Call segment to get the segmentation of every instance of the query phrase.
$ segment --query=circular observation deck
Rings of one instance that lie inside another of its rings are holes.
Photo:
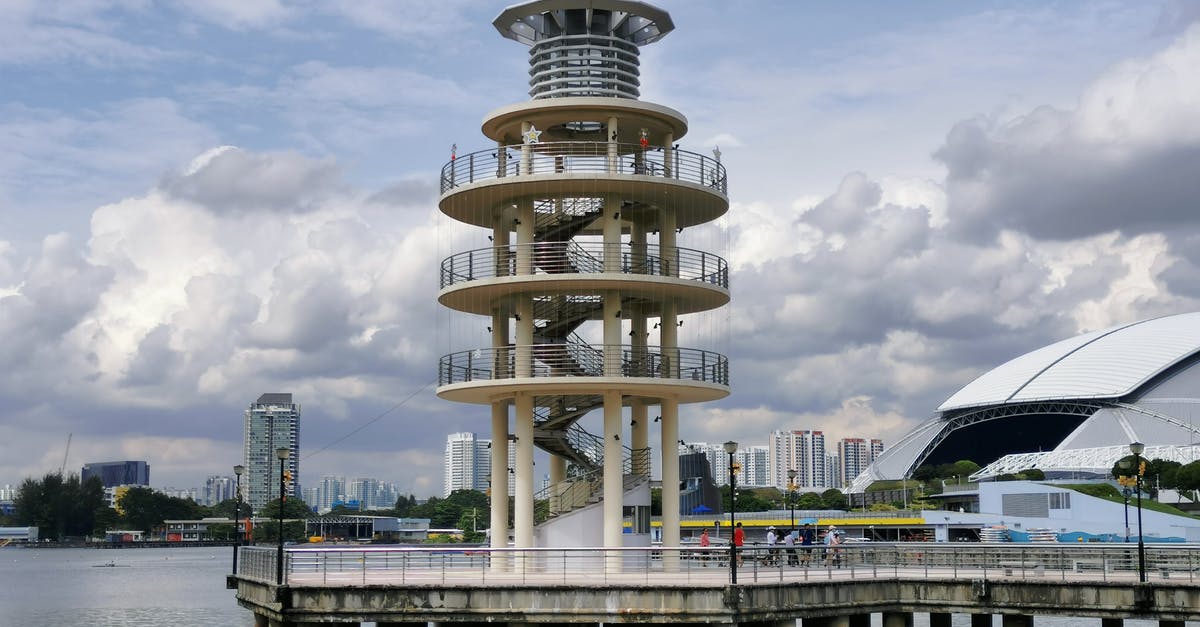
[[[486,137],[500,144],[517,144],[522,142],[522,124],[529,123],[541,131],[540,140],[546,142],[575,141],[616,142],[626,144],[638,144],[645,129],[647,142],[656,146],[677,142],[687,134],[688,122],[683,114],[671,108],[643,101],[597,97],[573,97],[517,103],[489,112],[485,117],[481,130]],[[607,125],[611,118],[619,120],[619,129],[615,138],[608,132]]]
[[[570,342],[563,344],[544,344],[475,349],[445,355],[440,359],[438,396],[452,401],[486,404],[519,392],[527,392],[542,396],[601,394],[616,387],[626,396],[651,399],[673,397],[682,403],[705,402],[724,398],[730,393],[728,357],[715,352],[689,348],[666,349],[657,347],[591,345]],[[531,360],[529,376],[516,377],[516,362],[522,355]]]
[[[719,308],[729,302],[728,264],[723,258],[702,251],[676,247],[666,256],[658,245],[647,245],[644,252],[634,249],[627,243],[610,245],[599,242],[560,241],[487,248],[458,253],[444,259],[441,266],[439,303],[458,311],[482,315],[490,315],[493,303],[517,293],[532,293],[542,296],[598,296],[608,290],[617,290],[637,303],[639,313],[652,317],[660,316],[663,301],[674,302],[680,315]],[[534,272],[517,274],[518,250],[526,249]],[[601,319],[598,310],[587,319]]]
[[[677,229],[714,221],[728,211],[727,178],[725,167],[713,157],[676,149],[664,150],[661,146],[599,142],[553,142],[515,145],[479,151],[456,157],[443,166],[441,177],[439,209],[446,215],[460,222],[491,229],[498,210],[521,200],[532,200],[536,206],[571,199],[595,199],[611,196],[621,199],[623,220],[639,220],[648,231],[661,228],[659,208],[669,207],[675,210]]]

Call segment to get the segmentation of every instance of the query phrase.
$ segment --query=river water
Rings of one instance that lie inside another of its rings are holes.
[[[225,589],[225,575],[231,571],[232,547],[202,548],[87,549],[34,549],[7,547],[0,550],[0,625],[43,626],[57,625],[131,626],[253,626],[252,613],[237,605],[233,591]],[[112,562],[116,567],[102,566]]]
[[[32,549],[9,547],[0,549],[0,625],[52,626],[156,627],[166,625],[185,627],[214,626],[253,627],[252,613],[237,605],[233,591],[225,589],[225,576],[231,571],[232,547],[206,548],[86,549]],[[1035,617],[1035,627],[1100,627],[1100,619],[1080,618]],[[955,614],[952,627],[970,627],[969,616]],[[1125,627],[1157,627],[1157,621],[1125,621]],[[928,615],[916,614],[913,627],[928,627]],[[878,613],[871,618],[873,627],[882,625]],[[1200,627],[1189,621],[1187,627]]]

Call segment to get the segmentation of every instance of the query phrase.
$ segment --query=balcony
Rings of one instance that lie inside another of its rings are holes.
[[[677,227],[686,227],[711,221],[728,210],[728,181],[724,165],[713,157],[668,147],[606,142],[569,141],[511,145],[477,151],[451,159],[442,169],[440,180],[441,211],[460,221],[486,227],[492,226],[493,207],[518,198],[554,198],[619,196],[630,205],[629,217],[648,207],[672,206],[677,211]],[[647,216],[652,229],[654,216]]]
[[[443,260],[441,265],[440,288],[445,288],[466,282],[525,274],[586,274],[609,273],[676,278],[687,281],[694,281],[728,289],[728,264],[723,258],[706,252],[673,246],[665,256],[658,245],[647,245],[644,253],[633,250],[628,243],[610,244],[591,242],[561,241],[478,249],[455,254]],[[529,250],[530,268],[518,273],[517,260],[522,250]]]
[[[711,351],[689,348],[668,349],[656,346],[596,345],[569,342],[468,350],[444,355],[439,363],[439,395],[468,402],[487,402],[499,388],[509,391],[530,386],[547,395],[566,393],[595,393],[619,381],[622,388],[637,394],[637,387],[660,391],[664,388],[691,388],[692,392],[682,391],[678,394],[682,403],[721,398],[728,394],[729,378],[728,357]],[[518,359],[529,359],[528,376],[518,376]]]

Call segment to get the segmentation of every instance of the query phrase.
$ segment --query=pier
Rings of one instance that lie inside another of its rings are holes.
[[[802,618],[808,627],[862,627],[873,613],[882,613],[885,627],[910,627],[914,613],[929,613],[931,627],[948,627],[950,614],[971,614],[973,626],[990,625],[992,615],[1001,615],[1004,627],[1030,626],[1033,616],[1101,617],[1105,627],[1116,627],[1126,618],[1154,619],[1164,627],[1181,627],[1186,620],[1200,620],[1200,545],[1147,547],[1147,583],[1140,583],[1136,547],[1129,545],[866,543],[841,547],[837,554],[824,554],[818,547],[795,567],[764,549],[748,549],[739,568],[738,584],[730,585],[727,548],[521,549],[390,547],[291,548],[285,551],[283,585],[276,585],[276,549],[243,546],[238,571],[228,579],[241,605],[254,612],[257,625],[457,623],[557,624],[564,623],[668,623],[725,625],[789,625]]]

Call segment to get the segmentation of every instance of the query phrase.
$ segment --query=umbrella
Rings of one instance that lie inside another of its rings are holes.
[[[796,525],[803,525],[807,524],[814,525],[818,522],[816,518],[804,518],[796,521]]]
[[[693,514],[698,514],[709,513],[713,511],[711,508],[703,504],[700,504],[692,509],[691,512]]]

